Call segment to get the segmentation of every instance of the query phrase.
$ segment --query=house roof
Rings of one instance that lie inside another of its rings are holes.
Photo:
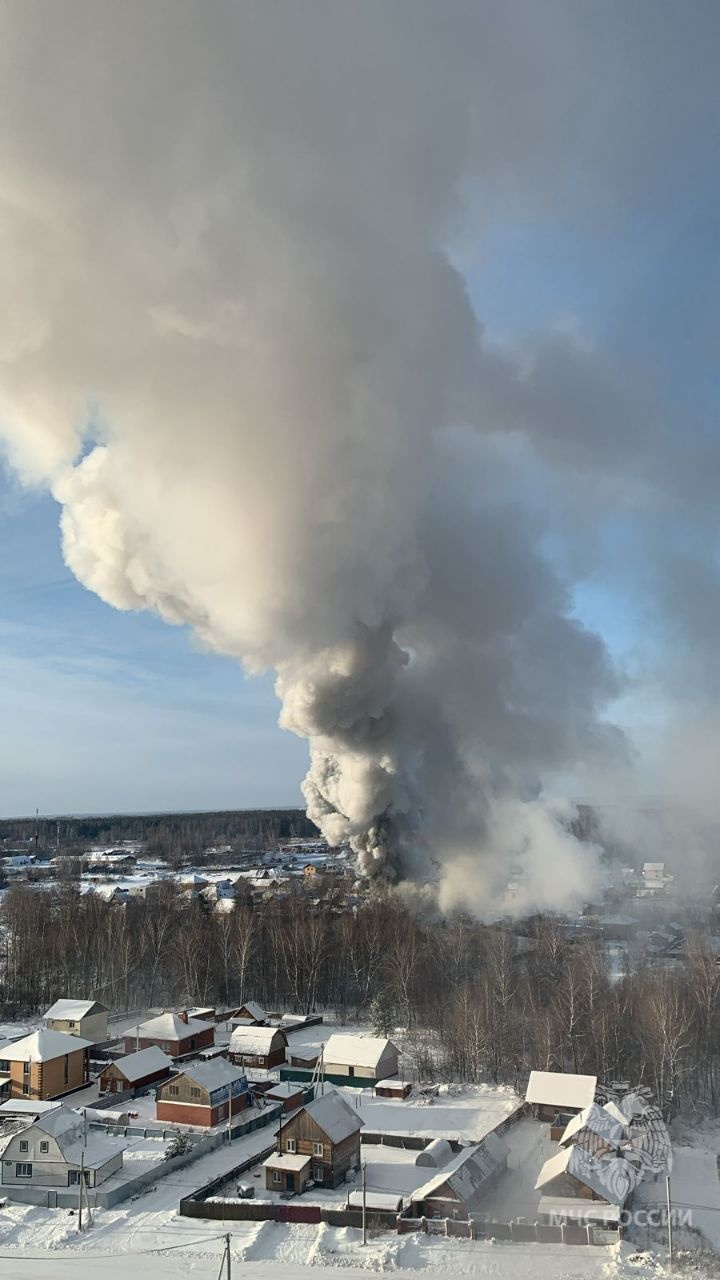
[[[285,1044],[286,1040],[283,1032],[278,1027],[262,1027],[251,1025],[253,1026],[238,1026],[233,1030],[230,1041],[230,1051],[234,1053],[243,1053],[264,1056],[271,1052],[276,1037],[280,1036]]]
[[[274,1153],[264,1161],[263,1167],[273,1170],[285,1170],[289,1172],[300,1172],[310,1164],[311,1159],[310,1155],[297,1153]]]
[[[264,1096],[275,1099],[287,1099],[303,1093],[304,1087],[301,1082],[297,1082],[281,1081],[266,1091]]]
[[[59,1100],[51,1101],[24,1099],[10,1099],[0,1105],[0,1118],[15,1115],[22,1116],[27,1115],[38,1116],[50,1111],[56,1110],[63,1105]]]
[[[604,1201],[622,1206],[629,1193],[636,1184],[637,1178],[625,1159],[621,1157],[612,1157],[600,1160],[590,1155],[578,1146],[570,1145],[561,1149],[545,1162],[535,1184],[535,1190],[540,1190],[551,1184],[555,1179],[564,1174],[570,1175],[591,1189]]]
[[[357,1113],[341,1096],[336,1090],[320,1095],[301,1109],[312,1119],[333,1144],[337,1144],[358,1131],[364,1126],[364,1122]]]
[[[49,1061],[92,1046],[90,1041],[51,1029],[44,1028],[34,1032],[22,1039],[2,1048],[3,1058],[9,1061],[29,1061],[35,1063]]]
[[[209,1061],[193,1063],[185,1067],[181,1074],[211,1093],[220,1088],[246,1077],[242,1070],[230,1063],[225,1058],[219,1057]],[[177,1080],[178,1076],[173,1078]]]
[[[481,1143],[468,1149],[463,1150],[451,1166],[440,1171],[412,1193],[411,1200],[416,1201],[430,1198],[446,1186],[463,1202],[469,1201],[495,1171],[508,1154],[507,1144],[495,1134],[489,1133]]]
[[[627,1125],[620,1112],[615,1116],[607,1106],[602,1106],[596,1103],[592,1103],[570,1120],[560,1140],[560,1145],[564,1146],[575,1138],[584,1130],[588,1130],[610,1146],[618,1146],[627,1135]]]
[[[398,1053],[397,1047],[388,1039],[379,1037],[359,1036],[343,1034],[332,1034],[324,1046],[324,1064],[336,1064],[346,1066],[362,1066],[372,1068],[376,1067],[385,1053],[389,1050]]]
[[[131,1083],[142,1079],[151,1074],[172,1066],[172,1060],[158,1046],[152,1046],[113,1061],[112,1065],[118,1068],[126,1080]]]
[[[45,1013],[44,1018],[79,1020],[91,1013],[102,1012],[108,1012],[107,1007],[96,1001],[90,1000],[58,999]]]
[[[531,1071],[525,1098],[526,1102],[538,1105],[556,1106],[561,1109],[565,1106],[582,1109],[588,1106],[593,1102],[598,1077],[559,1072]]]
[[[245,1009],[250,1016],[258,1021],[262,1021],[266,1019],[266,1014],[264,1010],[257,1002],[251,1001],[247,1001],[238,1008]]]
[[[177,1014],[170,1012],[166,1012],[158,1016],[127,1030],[124,1034],[127,1039],[137,1034],[141,1038],[158,1038],[179,1041],[213,1028],[211,1023],[188,1017],[187,1023]]]

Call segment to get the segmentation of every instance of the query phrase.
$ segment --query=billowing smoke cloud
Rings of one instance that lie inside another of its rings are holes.
[[[618,372],[571,336],[550,334],[518,351],[499,351],[485,341],[449,245],[481,240],[493,219],[524,206],[546,215],[565,192],[588,217],[634,182],[640,140],[647,186],[663,182],[662,154],[628,126],[608,146],[586,70],[613,86],[618,122],[634,91],[622,74],[629,43],[647,63],[644,23],[616,7],[614,23],[576,22],[574,6],[383,3],[309,3],[71,0],[58,4],[0,4],[0,282],[6,303],[0,372],[0,416],[10,459],[29,482],[48,485],[60,504],[64,555],[78,579],[117,609],[153,609],[254,670],[276,669],[282,725],[309,740],[308,810],[332,842],[350,839],[365,873],[424,882],[440,875],[442,902],[512,905],[511,874],[523,907],[592,890],[598,864],[567,835],[567,814],[543,799],[545,779],[581,764],[590,772],[625,752],[622,737],[602,716],[621,687],[601,641],[573,619],[571,591],[543,552],[548,527],[535,493],[554,467],[592,470],[598,478],[584,501],[589,535],[595,504],[617,484],[618,462],[642,451],[653,410],[629,392]],[[651,9],[657,87],[663,84],[674,36]],[[574,176],[590,150],[596,157],[578,192]]]

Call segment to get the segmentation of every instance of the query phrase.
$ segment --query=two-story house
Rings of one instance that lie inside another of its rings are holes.
[[[46,1028],[36,1031],[20,1040],[3,1046],[1,1051],[0,1072],[8,1071],[10,1079],[10,1096],[14,1098],[53,1099],[80,1088],[88,1082],[88,1054],[91,1044],[82,1038]]]
[[[122,1167],[125,1145],[121,1140],[92,1132],[85,1136],[83,1116],[66,1105],[38,1117],[34,1122],[12,1135],[3,1150],[0,1165],[0,1182],[8,1194],[27,1186],[63,1189],[80,1185],[80,1172],[83,1167],[85,1184],[89,1187],[97,1186]]]
[[[44,1021],[49,1029],[80,1037],[94,1043],[99,1043],[108,1040],[108,1008],[100,1002],[91,1000],[59,999],[45,1012]]]
[[[211,1061],[192,1063],[181,1072],[159,1086],[156,1095],[156,1115],[158,1120],[170,1123],[212,1127],[228,1119],[228,1107],[233,1116],[252,1104],[246,1073],[220,1056]]]
[[[264,1162],[267,1189],[285,1192],[302,1190],[309,1179],[318,1184],[334,1188],[342,1182],[349,1171],[357,1169],[360,1163],[360,1131],[364,1123],[357,1113],[334,1089],[318,1097],[291,1115],[278,1129],[276,1153]]]

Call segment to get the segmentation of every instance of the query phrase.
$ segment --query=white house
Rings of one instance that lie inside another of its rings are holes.
[[[13,1187],[38,1186],[58,1189],[79,1186],[81,1163],[84,1168],[86,1185],[94,1188],[122,1167],[125,1144],[119,1140],[91,1130],[85,1137],[83,1116],[66,1105],[40,1115],[33,1123],[12,1135],[3,1150],[0,1165],[0,1183],[11,1196]]]
[[[374,1081],[397,1075],[399,1050],[389,1039],[356,1035],[332,1034],[324,1046],[322,1066],[324,1075],[344,1077],[371,1085]]]

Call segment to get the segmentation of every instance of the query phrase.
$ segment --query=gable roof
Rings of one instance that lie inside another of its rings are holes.
[[[555,1179],[564,1174],[572,1176],[595,1192],[603,1201],[622,1206],[637,1180],[627,1161],[621,1157],[597,1160],[577,1146],[571,1145],[561,1149],[545,1162],[535,1184],[535,1191],[550,1185]]]
[[[187,1066],[180,1074],[211,1093],[224,1086],[230,1085],[237,1081],[246,1079],[245,1074],[242,1070],[230,1063],[225,1058],[219,1057],[209,1061],[194,1063]],[[172,1080],[175,1084],[180,1077],[176,1075]]]
[[[531,1071],[526,1093],[525,1101],[532,1104],[562,1107],[571,1107],[581,1109],[588,1107],[593,1101],[598,1077],[593,1076],[559,1072]]]
[[[107,1007],[97,1001],[89,1000],[59,999],[45,1013],[44,1018],[79,1020],[91,1013],[109,1012]]]
[[[250,1016],[258,1021],[264,1021],[267,1015],[261,1006],[256,1002],[250,1000],[238,1007],[238,1015],[240,1009],[245,1009]]]
[[[627,1136],[627,1124],[618,1110],[618,1116],[612,1114],[607,1106],[592,1103],[570,1120],[560,1139],[560,1145],[564,1146],[586,1129],[609,1146],[618,1146]]]
[[[3,1058],[9,1061],[27,1061],[38,1063],[52,1060],[91,1047],[91,1042],[76,1036],[51,1029],[44,1028],[34,1032],[20,1040],[2,1048]]]
[[[389,1050],[398,1053],[397,1047],[387,1038],[341,1034],[336,1033],[330,1036],[324,1047],[324,1064],[336,1064],[346,1066],[362,1066],[372,1068],[376,1067],[385,1053]]]
[[[65,1161],[70,1164],[79,1165],[82,1159],[87,1168],[102,1168],[118,1151],[125,1151],[127,1144],[111,1138],[104,1134],[90,1133],[85,1138],[83,1118],[79,1112],[64,1104],[56,1110],[39,1117],[31,1127],[35,1131],[39,1130],[54,1138]]]
[[[124,1035],[126,1039],[136,1035],[140,1038],[158,1038],[178,1041],[214,1028],[210,1023],[189,1017],[187,1023],[177,1014],[170,1012],[166,1012],[158,1016],[125,1031]]]
[[[146,1076],[172,1066],[172,1059],[165,1054],[158,1046],[152,1046],[112,1061],[111,1065],[115,1066],[122,1074],[126,1080],[131,1083],[142,1079]]]
[[[507,1157],[509,1148],[499,1136],[490,1132],[480,1144],[462,1151],[451,1166],[435,1174],[424,1184],[413,1192],[411,1196],[412,1201],[422,1200],[430,1197],[446,1187],[463,1202],[468,1202]]]
[[[276,1027],[262,1027],[251,1025],[253,1026],[238,1026],[233,1030],[230,1041],[230,1052],[251,1054],[261,1056],[265,1056],[272,1051],[275,1036],[281,1036],[281,1042],[287,1045],[287,1040],[283,1031]]]
[[[321,1095],[300,1109],[291,1120],[293,1120],[303,1112],[310,1117],[332,1143],[337,1144],[358,1131],[364,1126],[364,1122],[357,1113],[341,1096],[336,1090]]]

